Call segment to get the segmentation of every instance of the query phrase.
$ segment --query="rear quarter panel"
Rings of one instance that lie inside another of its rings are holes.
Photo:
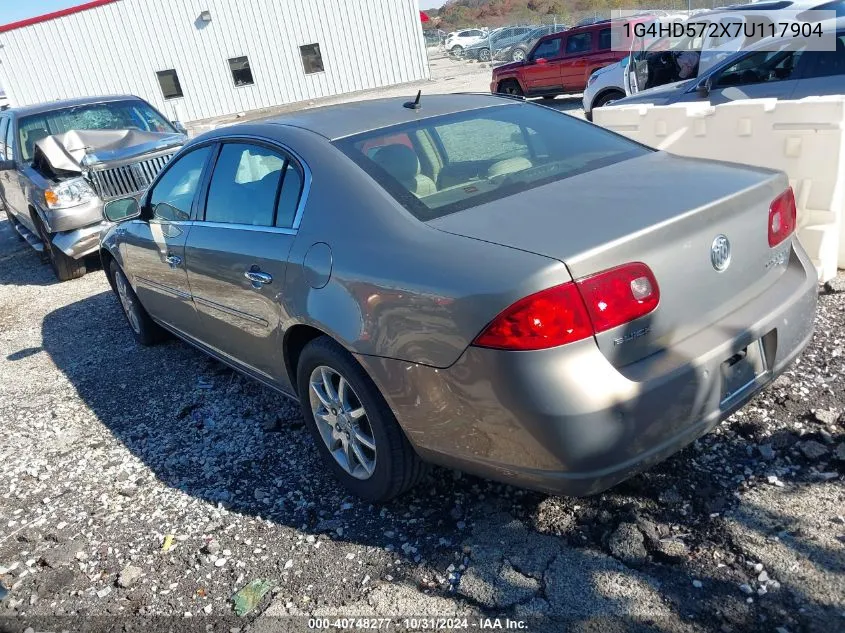
[[[283,297],[285,329],[299,323],[308,324],[330,335],[354,353],[391,358],[444,368],[454,363],[480,331],[502,310],[523,296],[571,279],[564,264],[551,258],[438,231],[413,217],[364,171],[322,137],[297,128],[284,128],[284,141],[299,152],[312,171],[312,187],[297,236],[291,250]],[[324,284],[327,268],[324,256],[319,263],[308,254],[327,249],[316,244],[326,244],[331,254],[329,281]]]

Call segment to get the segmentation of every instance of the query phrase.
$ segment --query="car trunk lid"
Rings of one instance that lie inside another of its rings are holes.
[[[789,254],[791,238],[775,248],[769,248],[767,227],[770,203],[789,186],[784,175],[766,170],[683,158],[658,152],[566,179],[430,221],[433,228],[550,257],[565,263],[576,280],[629,262],[643,262],[652,269],[660,288],[660,304],[651,314],[596,336],[599,347],[619,367],[666,348],[707,327],[767,289],[783,273]],[[720,235],[728,239],[731,254],[729,265],[719,272],[710,257]]]

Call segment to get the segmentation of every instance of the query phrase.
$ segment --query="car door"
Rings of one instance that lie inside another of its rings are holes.
[[[802,67],[792,95],[793,100],[811,96],[834,95],[845,94],[845,32],[837,32],[836,47],[835,51],[808,51],[803,55]]]
[[[595,29],[567,35],[565,39],[565,48],[563,58],[559,61],[560,71],[560,77],[563,87],[567,91],[580,91],[584,89],[587,79],[586,72],[591,56],[595,50],[596,43],[594,41]]]
[[[212,146],[206,145],[181,155],[167,165],[142,201],[142,218],[125,223],[118,228],[122,233],[126,271],[141,303],[153,317],[188,337],[195,337],[198,329],[198,319],[190,291],[185,263],[185,242],[192,227],[199,187],[207,163],[212,154]]]
[[[28,206],[26,202],[25,189],[22,179],[21,169],[22,165],[17,148],[15,129],[16,125],[15,119],[9,115],[3,118],[4,123],[0,125],[0,131],[4,140],[0,158],[15,161],[15,168],[0,172],[0,186],[2,190],[2,199],[7,209],[11,212],[31,230],[36,230],[28,213]]]
[[[303,164],[283,148],[249,139],[227,139],[220,147],[201,204],[202,217],[191,230],[186,247],[187,271],[201,326],[200,341],[218,354],[245,367],[269,381],[284,381],[285,373],[281,346],[282,302],[288,255],[295,238],[303,191],[307,188],[307,171]]]
[[[522,75],[526,89],[530,92],[539,92],[560,90],[562,88],[559,61],[561,57],[563,48],[563,37],[559,36],[540,41],[530,55],[526,64],[522,70]]]
[[[740,99],[769,98],[788,99],[793,98],[793,93],[798,82],[801,60],[804,54],[803,46],[789,50],[769,51],[770,50],[755,51],[738,57],[735,62],[714,73],[711,80],[711,88],[706,98],[714,105]],[[687,93],[687,100],[697,100],[702,98],[694,90]]]

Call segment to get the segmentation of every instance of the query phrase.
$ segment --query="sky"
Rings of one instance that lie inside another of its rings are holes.
[[[0,24],[4,24],[30,18],[84,3],[87,0],[30,0],[24,3],[17,0],[0,0]],[[421,9],[426,9],[442,6],[446,0],[419,0]]]
[[[30,0],[27,2],[21,2],[18,0],[0,0],[0,24],[4,24],[21,20],[41,15],[70,7],[75,5],[84,4],[86,0]]]

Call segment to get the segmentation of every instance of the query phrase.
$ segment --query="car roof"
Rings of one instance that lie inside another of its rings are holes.
[[[401,98],[389,98],[366,100],[312,108],[264,119],[263,123],[291,126],[309,130],[330,140],[334,140],[370,131],[423,119],[501,105],[516,105],[521,101],[512,98],[482,93],[474,94],[446,94],[422,95],[420,99],[420,110],[405,108],[404,104],[415,99],[415,95]],[[225,132],[234,128],[220,128]]]
[[[6,113],[12,113],[19,117],[49,112],[70,107],[129,100],[142,100],[134,95],[109,95],[104,96],[87,97],[61,100],[12,108],[6,111]]]

